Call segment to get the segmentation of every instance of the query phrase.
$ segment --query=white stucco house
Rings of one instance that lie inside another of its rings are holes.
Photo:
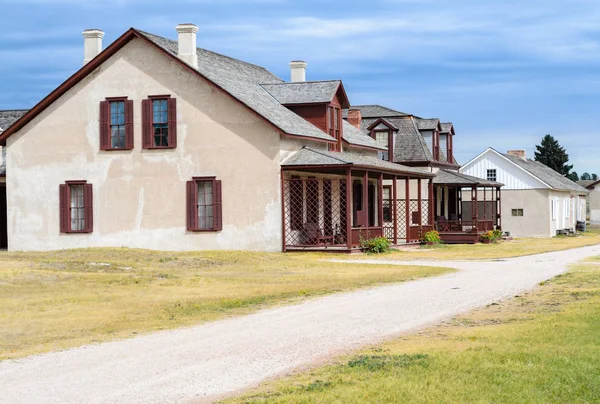
[[[101,30],[84,30],[84,65],[31,109],[26,111],[0,134],[0,144],[6,148],[6,226],[9,250],[45,250],[93,247],[132,247],[165,250],[247,250],[278,251],[326,248],[350,251],[358,247],[360,239],[383,235],[385,224],[392,229],[388,237],[398,243],[418,240],[432,212],[420,202],[429,200],[434,173],[379,158],[388,149],[344,119],[342,111],[351,107],[341,80],[306,81],[306,63],[297,60],[290,63],[292,81],[284,81],[265,68],[197,47],[197,26],[183,23],[176,28],[177,41],[131,28],[103,50]],[[400,191],[397,198],[406,208],[401,214],[384,209],[384,181]]]
[[[502,229],[516,236],[543,237],[555,236],[559,230],[576,228],[576,222],[585,220],[587,190],[539,162],[526,158],[525,150],[512,150],[502,154],[492,148],[489,148],[461,167],[460,172],[473,176],[503,183],[501,205]]]
[[[600,180],[581,180],[576,183],[585,188],[589,193],[588,195],[587,206],[588,207],[587,212],[589,219],[590,224],[595,226],[600,225]]]

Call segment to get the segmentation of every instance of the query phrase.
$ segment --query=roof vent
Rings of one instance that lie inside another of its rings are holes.
[[[178,57],[196,69],[198,68],[197,45],[197,37],[198,27],[191,23],[178,24],[176,28],[178,35]]]
[[[521,158],[521,159],[526,160],[526,151],[524,150],[508,150],[507,153],[509,155]]]
[[[105,34],[103,31],[96,29],[88,29],[82,32],[84,39],[84,58],[83,65],[85,65],[94,58],[100,53],[102,52],[102,39]]]
[[[294,82],[305,82],[306,80],[306,71],[307,63],[303,61],[293,61],[289,64],[291,71],[291,81]]]

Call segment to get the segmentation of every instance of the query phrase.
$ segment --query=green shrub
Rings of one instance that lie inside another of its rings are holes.
[[[440,234],[435,230],[430,231],[425,233],[423,238],[424,242],[428,243],[429,244],[437,244],[441,243],[441,239]]]
[[[376,237],[369,239],[360,239],[360,243],[365,252],[370,253],[382,253],[390,251],[390,244],[389,240],[385,237]]]

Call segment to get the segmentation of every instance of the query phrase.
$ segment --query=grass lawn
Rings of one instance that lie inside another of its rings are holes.
[[[477,260],[514,257],[569,249],[593,245],[600,243],[600,229],[596,228],[573,237],[561,236],[550,238],[520,238],[510,241],[504,241],[493,244],[455,245],[426,246],[409,249],[395,250],[388,254],[384,254],[376,257],[372,256],[365,256],[364,259],[369,259],[420,260],[426,259],[437,260],[465,260],[470,259]],[[357,259],[353,256],[345,258],[352,259]]]
[[[309,255],[299,254],[228,252],[171,253],[126,249],[88,249],[41,253],[0,253],[0,360],[130,336],[149,331],[186,326],[231,315],[243,314],[280,303],[289,303],[308,297],[390,282],[398,282],[450,272],[451,269],[389,266],[367,266],[330,263]]]
[[[494,304],[418,334],[404,337],[341,359],[325,367],[276,382],[268,383],[250,395],[230,400],[236,402],[309,403],[380,403],[384,402],[415,403],[495,402],[510,403],[569,403],[600,402],[600,264],[599,257],[595,262],[574,266],[570,272],[542,284],[535,291],[498,304]]]

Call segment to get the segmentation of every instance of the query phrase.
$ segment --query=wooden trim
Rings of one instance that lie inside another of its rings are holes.
[[[282,134],[291,137],[298,137],[320,142],[331,142],[331,141],[312,137],[289,134],[230,93],[179,58],[153,42],[135,29],[130,28],[92,60],[71,76],[44,98],[0,135],[0,145],[6,145],[6,139],[21,129],[46,109],[54,102],[100,66],[133,39],[137,37],[174,61],[182,67],[198,76],[230,98],[241,104],[256,116],[263,120],[266,124]]]
[[[381,123],[382,123],[390,129],[390,130],[395,131],[398,129],[394,127],[383,118],[378,118],[377,120],[368,127],[367,128],[368,131],[371,131],[377,126]],[[367,118],[369,117],[364,117],[363,115],[363,118]]]
[[[378,218],[379,226],[383,226],[384,222],[383,217],[383,175],[381,172],[378,179],[378,202],[377,200],[378,206]]]
[[[429,210],[428,215],[429,213],[429,225],[432,226],[434,225],[434,197],[433,199],[434,194],[433,181],[431,178],[429,181],[428,188],[428,192]]]
[[[419,226],[422,230],[423,223],[422,216],[422,181],[420,177],[417,181],[418,187],[418,208]]]
[[[93,191],[92,184],[88,184],[86,180],[69,180],[64,183],[59,185],[59,212],[60,232],[68,234],[84,234],[93,232]],[[83,186],[83,191],[84,226],[83,230],[72,230],[71,225],[70,192],[70,185],[79,185]]]
[[[369,172],[365,170],[363,177],[363,193],[362,197],[363,201],[362,212],[363,212],[362,216],[362,225],[365,227],[369,227],[369,191],[368,187],[369,183]]]
[[[409,243],[410,241],[410,186],[410,178],[405,179],[405,195],[406,207],[405,212],[406,232],[406,242]]]
[[[109,150],[111,145],[110,144],[110,103],[107,99],[99,102],[99,140],[100,150]]]
[[[346,228],[347,246],[350,250],[352,247],[352,229],[353,197],[353,193],[352,172],[350,168],[347,168],[346,175]]]
[[[397,210],[397,178],[398,177],[394,176],[392,186],[392,206],[393,212],[392,219],[393,217],[394,230],[393,235],[394,239],[393,240],[395,245],[398,244],[398,226],[399,224]]]
[[[187,231],[192,232],[217,232],[222,230],[222,183],[222,182],[212,175],[207,177],[193,177],[191,181],[186,181],[186,199]],[[198,181],[205,181],[212,182],[212,195],[213,217],[213,228],[199,228],[198,219],[197,201],[198,199]]]
[[[286,226],[285,207],[286,203],[285,198],[285,178],[284,171],[282,168],[280,171],[281,201],[281,205],[282,233],[282,252],[286,252],[287,245],[286,240]],[[290,194],[291,196],[291,189]]]

